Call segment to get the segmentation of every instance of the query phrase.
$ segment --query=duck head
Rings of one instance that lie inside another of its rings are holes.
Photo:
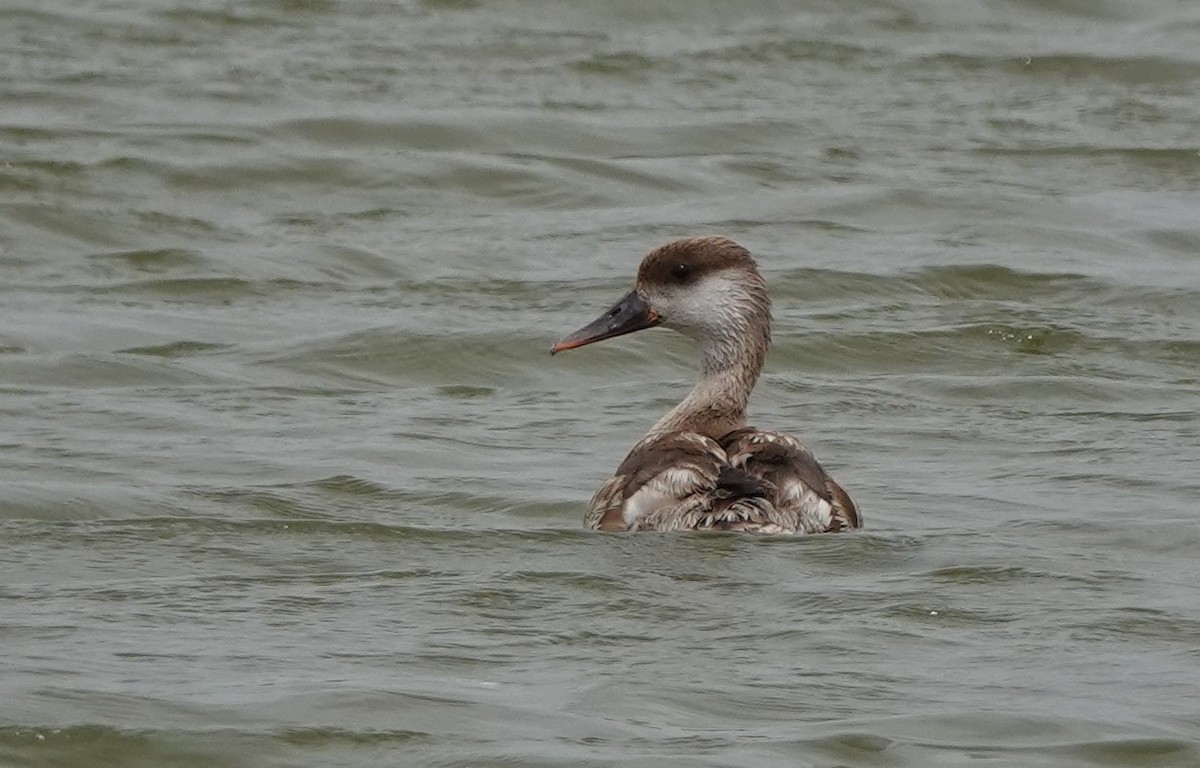
[[[634,288],[594,321],[558,341],[550,350],[553,354],[660,325],[675,330],[699,341],[706,347],[735,336],[754,336],[769,340],[770,304],[765,284],[752,257],[745,248],[725,237],[698,237],[673,241],[651,251],[641,262]]]

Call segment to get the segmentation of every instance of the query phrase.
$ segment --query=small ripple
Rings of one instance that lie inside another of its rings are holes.
[[[130,354],[154,357],[175,358],[198,356],[210,352],[228,350],[233,348],[229,345],[188,340],[181,340],[164,344],[128,348],[116,350],[114,354]]]
[[[884,615],[901,620],[906,624],[932,625],[940,629],[951,627],[981,627],[1015,622],[1020,620],[1022,615],[992,610],[971,610],[959,607],[942,607],[931,610],[928,600],[918,603],[899,603],[888,606],[883,612]]]
[[[1196,637],[1200,635],[1200,621],[1158,609],[1139,607],[1127,607],[1101,615],[1094,621],[1068,625],[1073,637],[1080,639],[1110,638],[1131,640],[1137,642],[1158,641],[1179,644],[1190,649]]]
[[[281,353],[273,352],[261,358],[261,364],[280,367],[294,372],[320,374],[324,380],[335,380],[383,383],[393,386],[398,382],[442,387],[453,381],[455,386],[482,388],[513,385],[517,381],[537,375],[538,367],[533,362],[544,362],[549,344],[545,339],[532,340],[515,332],[477,332],[469,335],[435,334],[423,331],[404,332],[392,329],[355,332],[337,337],[305,341]],[[504,356],[497,355],[497,350],[508,350]]]
[[[3,367],[3,376],[9,385],[19,384],[27,387],[76,389],[80,390],[141,387],[191,386],[212,383],[216,380],[202,373],[190,371],[170,364],[167,356],[126,357],[82,355],[60,355],[51,357],[37,356],[17,356],[7,360]]]
[[[920,577],[947,584],[982,585],[1002,585],[1029,582],[1042,582],[1046,580],[1058,580],[1090,585],[1094,585],[1097,580],[1066,574],[1051,573],[1019,566],[1002,566],[966,565],[942,567],[919,574]]]
[[[190,249],[171,248],[173,249],[144,249],[97,253],[89,256],[89,261],[98,264],[112,263],[136,272],[148,272],[159,273],[180,270],[194,270],[211,268],[212,263],[198,252]]]
[[[282,728],[271,734],[286,744],[309,748],[376,746],[380,745],[409,747],[434,740],[429,733],[419,731],[388,729],[379,730],[375,729],[357,731],[343,728],[328,727]]]
[[[1053,764],[1086,767],[1144,765],[1185,768],[1200,760],[1200,749],[1193,742],[1163,734],[1143,734],[1115,735],[1113,730],[1126,732],[1130,729],[1053,717],[1037,720],[1001,713],[983,713],[955,715],[922,715],[863,723],[850,729],[832,724],[824,727],[833,733],[795,742],[798,753],[811,757],[814,751],[827,760],[841,764],[875,763],[886,753],[885,763],[899,766],[956,765],[968,754],[979,759],[1009,761],[1016,765]]]
[[[229,276],[213,277],[193,277],[161,278],[123,282],[85,288],[86,292],[97,297],[117,296],[131,300],[136,299],[158,302],[218,306],[253,298],[273,297],[277,298],[288,293],[311,291],[315,289],[326,290],[325,286],[318,283],[283,278],[259,280]]]
[[[1049,54],[1022,56],[1018,55],[998,56],[990,54],[975,55],[956,53],[937,53],[923,57],[924,62],[970,72],[986,71],[990,72],[1003,71],[1029,79],[1060,80],[1071,82],[1104,80],[1121,85],[1159,85],[1172,82],[1190,82],[1200,76],[1200,64],[1182,59],[1162,56],[1100,56],[1089,54]]]

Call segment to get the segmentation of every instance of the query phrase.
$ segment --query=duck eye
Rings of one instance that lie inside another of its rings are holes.
[[[690,276],[692,271],[690,265],[683,263],[676,263],[671,270],[671,274],[674,279],[681,282],[685,280]]]

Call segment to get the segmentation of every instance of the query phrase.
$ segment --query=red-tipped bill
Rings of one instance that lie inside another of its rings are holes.
[[[551,349],[551,355],[596,342],[656,326],[662,322],[661,316],[640,297],[636,291],[631,291],[596,320],[575,332],[559,340]]]

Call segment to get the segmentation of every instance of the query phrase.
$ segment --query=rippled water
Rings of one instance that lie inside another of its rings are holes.
[[[1200,765],[1200,602],[1196,590],[1200,459],[1200,7],[1193,2],[741,2],[552,4],[529,2],[50,0],[0,8],[0,647],[0,764],[40,766],[332,765],[1179,766]],[[642,253],[673,236],[727,233],[756,252],[776,299],[776,345],[754,403],[756,423],[800,432],[865,510],[862,533],[794,539],[706,535],[605,536],[581,530],[582,505],[635,439],[689,387],[695,358],[686,340],[658,330],[550,359],[545,350],[627,290]]]

